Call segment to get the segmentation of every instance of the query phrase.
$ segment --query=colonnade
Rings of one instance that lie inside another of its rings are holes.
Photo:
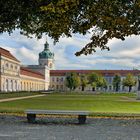
[[[1,87],[1,91],[3,92],[7,92],[20,91],[34,91],[45,90],[45,82],[37,81],[22,81],[18,79],[16,79],[4,78],[2,81]]]

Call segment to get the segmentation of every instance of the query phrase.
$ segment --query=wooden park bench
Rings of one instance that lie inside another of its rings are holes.
[[[86,121],[86,116],[90,114],[88,111],[77,111],[63,110],[26,110],[25,112],[27,115],[27,119],[29,123],[31,123],[35,122],[36,115],[38,114],[42,115],[40,114],[51,115],[71,115],[78,116],[79,124],[84,124]]]

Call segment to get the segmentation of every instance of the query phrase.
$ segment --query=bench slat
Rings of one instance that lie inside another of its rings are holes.
[[[65,110],[34,110],[28,109],[30,110],[26,110],[25,113],[30,114],[44,114],[48,115],[46,114],[51,115],[58,115],[56,114],[60,115],[58,114],[63,115],[88,115],[91,113],[88,111],[79,111]]]

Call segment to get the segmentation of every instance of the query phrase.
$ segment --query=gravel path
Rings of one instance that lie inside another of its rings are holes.
[[[22,97],[16,97],[12,98],[0,99],[0,102],[5,102],[17,100],[26,99],[30,98],[39,97],[46,96],[43,94],[39,95],[35,95]]]
[[[130,120],[122,120],[104,119],[100,119],[88,118],[87,120],[87,124],[81,125],[77,124],[77,119],[75,118],[43,118],[38,118],[36,123],[34,124],[28,124],[26,118],[27,117],[23,117],[9,116],[1,115],[0,118],[0,140],[140,140],[140,120],[134,120],[136,119]]]

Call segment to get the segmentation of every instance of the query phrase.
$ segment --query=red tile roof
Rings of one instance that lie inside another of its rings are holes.
[[[20,74],[23,75],[24,75],[37,78],[41,79],[45,79],[44,75],[41,74],[41,73],[33,71],[33,70],[28,69],[24,67],[20,67]]]
[[[100,74],[104,76],[113,76],[118,73],[122,76],[126,76],[129,72],[130,73],[134,75],[136,75],[140,74],[140,70],[51,70],[50,73],[51,76],[64,76],[68,73],[73,72],[83,74],[88,74],[93,72],[96,73]]]
[[[18,62],[21,62],[15,58],[10,52],[11,51],[9,51],[5,49],[0,47],[0,55],[8,58],[14,60]]]

